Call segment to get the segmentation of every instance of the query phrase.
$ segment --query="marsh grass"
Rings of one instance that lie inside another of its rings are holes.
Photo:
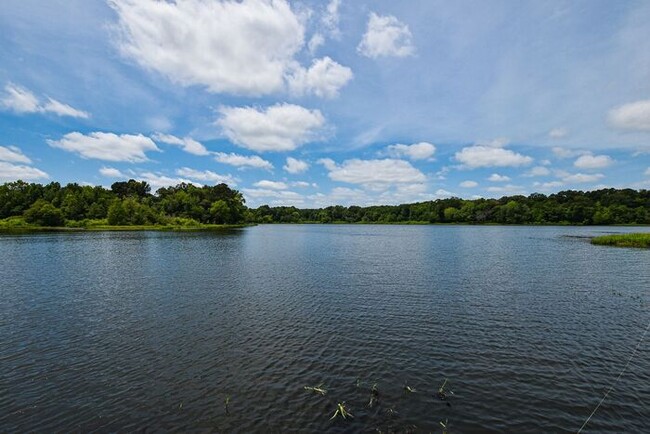
[[[650,248],[650,233],[630,233],[628,234],[620,234],[599,236],[591,239],[591,243],[595,245],[623,247]]]

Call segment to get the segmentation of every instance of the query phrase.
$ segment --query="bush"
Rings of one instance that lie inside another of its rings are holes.
[[[25,221],[41,226],[55,227],[56,226],[63,226],[64,222],[63,214],[60,209],[57,208],[50,203],[42,199],[39,199],[24,213]]]

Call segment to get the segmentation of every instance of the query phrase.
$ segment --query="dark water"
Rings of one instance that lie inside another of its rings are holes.
[[[447,419],[450,433],[501,432],[576,432],[625,364],[650,320],[650,251],[591,246],[586,239],[567,237],[633,229],[546,227],[338,226],[262,226],[226,233],[78,233],[0,236],[0,432],[178,431],[183,432],[352,432],[393,431],[442,432],[439,422]],[[648,432],[650,425],[650,335],[585,431],[592,433]],[[329,421],[337,402],[345,401],[355,419]],[[446,377],[454,394],[443,402],[433,395]],[[371,383],[378,382],[379,405],[368,409]],[[328,392],[324,397],[303,390],[303,386],[323,383]],[[405,381],[418,393],[404,393]]]

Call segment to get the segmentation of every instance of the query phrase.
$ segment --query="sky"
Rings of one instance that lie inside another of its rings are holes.
[[[249,207],[265,204],[304,207],[409,203],[448,197],[471,198],[605,188],[650,189],[650,1],[572,0],[527,1],[511,0],[308,1],[262,0],[3,0],[0,9],[0,181],[59,182],[110,186],[113,182],[130,178],[147,181],[154,189],[183,182],[212,185],[223,182],[243,192]]]

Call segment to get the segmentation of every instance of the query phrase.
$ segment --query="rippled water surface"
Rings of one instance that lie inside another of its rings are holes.
[[[262,226],[224,233],[61,233],[30,235],[0,235],[0,432],[176,431],[181,432],[353,432],[392,431],[441,432],[440,421],[448,420],[449,433],[500,432],[576,432],[623,367],[650,320],[650,251],[591,246],[583,236],[632,228],[304,225],[300,226]],[[647,432],[650,425],[650,346],[647,340],[584,432]],[[355,419],[329,421],[337,402],[345,401]],[[444,402],[433,395],[446,377],[454,395]],[[367,408],[373,382],[379,387],[379,405]],[[321,397],[302,388],[322,383],[329,393]],[[405,382],[418,392],[404,392]]]

